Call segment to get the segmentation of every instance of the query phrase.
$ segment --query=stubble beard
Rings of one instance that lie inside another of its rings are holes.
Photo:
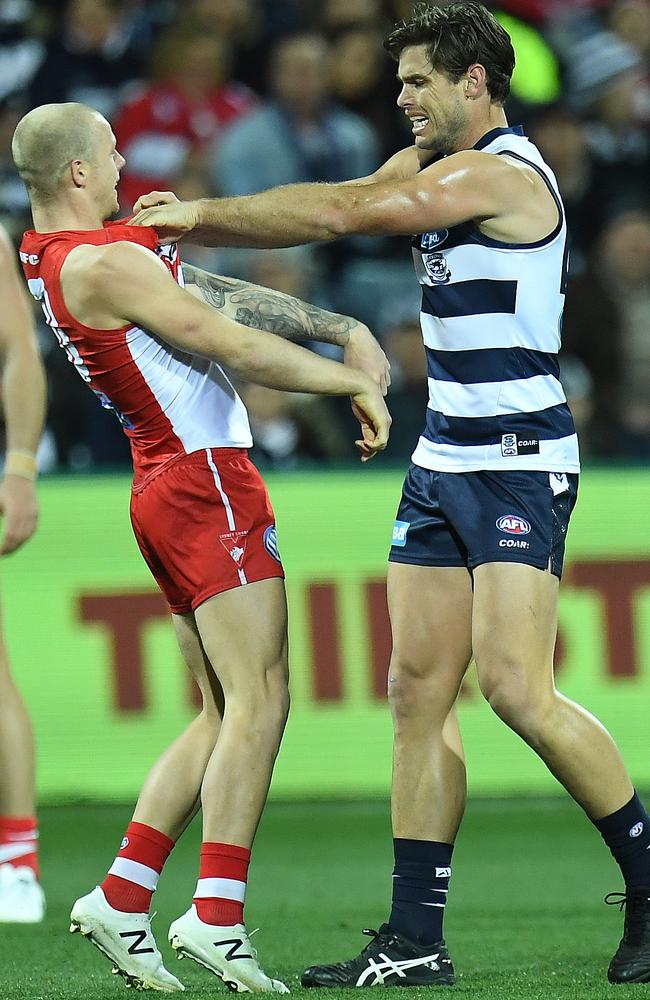
[[[430,141],[421,147],[441,156],[449,155],[461,149],[460,139],[467,127],[467,123],[460,109],[456,106]]]

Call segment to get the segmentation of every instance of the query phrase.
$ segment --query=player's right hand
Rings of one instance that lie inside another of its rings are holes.
[[[179,202],[171,192],[153,192],[141,197],[134,208],[135,215],[131,220],[131,225],[152,227],[156,229],[159,243],[163,244],[176,242],[196,228],[198,223],[198,211],[196,202]]]
[[[4,515],[4,528],[0,542],[0,555],[6,555],[15,551],[31,537],[36,529],[38,518],[38,506],[34,484],[24,477],[9,474],[5,476],[0,486],[0,514]]]
[[[379,387],[374,383],[368,381],[368,387],[352,396],[352,409],[360,424],[362,437],[354,442],[361,454],[361,461],[366,462],[373,458],[378,452],[384,450],[388,442],[390,428],[392,421]]]

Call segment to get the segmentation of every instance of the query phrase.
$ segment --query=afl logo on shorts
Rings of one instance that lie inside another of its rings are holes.
[[[500,516],[496,522],[496,527],[501,531],[509,534],[518,535],[528,534],[531,530],[531,526],[527,520],[512,514]]]
[[[263,539],[264,545],[268,553],[279,563],[281,563],[281,558],[278,549],[277,543],[276,526],[272,525],[265,529]]]

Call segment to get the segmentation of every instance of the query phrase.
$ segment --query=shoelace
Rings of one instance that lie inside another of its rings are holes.
[[[615,905],[619,906],[619,910],[622,912],[627,902],[628,897],[626,893],[618,892],[610,892],[605,896],[604,901],[606,905]]]
[[[640,944],[644,935],[650,931],[650,909],[646,913],[642,907],[630,907],[629,903],[635,901],[633,896],[623,892],[611,892],[605,896],[605,904],[618,906],[621,913],[627,906],[625,918],[625,937],[632,939],[631,943]]]

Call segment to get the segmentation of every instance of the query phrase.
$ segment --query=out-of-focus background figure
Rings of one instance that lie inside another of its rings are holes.
[[[4,231],[0,229],[0,350],[2,370],[1,403],[5,421],[6,456],[3,479],[0,484],[0,513],[3,522],[0,543],[0,556],[7,556],[21,547],[36,530],[38,507],[34,486],[37,470],[37,450],[42,430],[45,408],[45,379],[36,343],[28,300],[16,264],[15,255]],[[44,894],[39,882],[38,833],[35,796],[35,750],[30,717],[11,674],[5,643],[0,630],[0,923],[38,923],[43,919],[45,910]]]

